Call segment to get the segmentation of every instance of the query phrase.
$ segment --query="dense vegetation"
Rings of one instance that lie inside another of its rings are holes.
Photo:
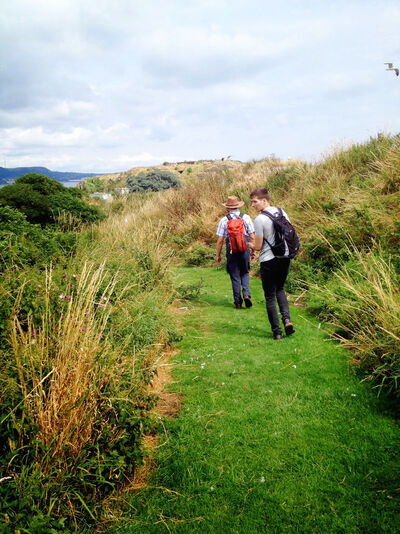
[[[353,361],[378,392],[399,393],[400,279],[399,243],[400,239],[400,139],[396,136],[380,136],[364,144],[335,152],[316,166],[299,162],[289,166],[275,160],[260,160],[230,168],[213,165],[209,172],[196,173],[196,165],[191,165],[190,179],[180,188],[175,176],[164,179],[153,177],[149,193],[130,195],[111,204],[106,221],[98,208],[89,205],[82,192],[65,188],[44,176],[29,175],[0,190],[0,249],[1,271],[0,296],[0,422],[1,426],[0,457],[1,473],[0,496],[3,531],[28,528],[34,533],[75,528],[83,530],[107,514],[106,498],[129,481],[142,457],[141,438],[151,423],[149,412],[154,400],[147,389],[164,345],[177,337],[168,308],[174,293],[168,267],[171,257],[190,264],[211,264],[214,258],[215,229],[228,193],[238,195],[247,203],[243,209],[250,212],[249,193],[256,187],[268,187],[274,204],[285,206],[302,239],[302,252],[293,263],[290,289],[305,306],[331,325],[333,333],[351,350]],[[144,184],[152,171],[143,176]]]
[[[176,188],[180,188],[180,182],[175,174],[167,170],[165,170],[154,168],[145,173],[141,172],[136,176],[130,176],[127,181],[127,186],[131,192],[156,191],[163,191],[172,187]]]
[[[32,173],[19,177],[13,185],[7,185],[0,189],[0,206],[8,206],[16,209],[25,215],[30,223],[36,223],[43,226],[56,222],[60,216],[64,216],[72,217],[84,223],[89,222],[93,222],[101,218],[101,214],[97,208],[90,206],[82,200],[83,192],[74,188],[67,188],[57,181],[41,174]]]
[[[150,424],[149,412],[155,400],[147,389],[164,345],[176,337],[171,321],[166,319],[166,309],[171,297],[167,269],[169,252],[158,238],[148,243],[145,228],[138,230],[135,217],[111,217],[105,222],[89,227],[87,221],[100,216],[98,209],[86,204],[79,193],[68,194],[51,180],[33,175],[20,180],[13,189],[2,194],[0,211],[1,263],[0,304],[0,479],[0,531],[28,530],[32,532],[84,529],[107,511],[99,503],[117,487],[128,483],[141,459],[141,437]],[[70,205],[74,208],[74,221],[68,221],[68,215],[54,217],[57,208],[68,211]],[[30,196],[21,194],[29,189]]]

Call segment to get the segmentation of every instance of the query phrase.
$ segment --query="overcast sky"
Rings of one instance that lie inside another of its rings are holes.
[[[0,0],[0,167],[43,165],[55,170],[93,172],[126,170],[134,166],[174,161],[220,158],[228,156],[245,161],[270,155],[317,160],[335,146],[364,141],[380,132],[396,133],[400,132],[400,78],[392,71],[385,71],[384,63],[391,61],[400,67],[400,4],[399,0],[249,0]]]

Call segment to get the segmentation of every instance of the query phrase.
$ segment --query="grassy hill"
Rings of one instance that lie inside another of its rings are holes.
[[[129,178],[143,172],[153,169],[167,170],[175,174],[184,183],[188,181],[199,179],[204,179],[208,176],[215,173],[228,172],[234,171],[244,167],[248,164],[238,161],[225,159],[223,160],[207,160],[174,162],[176,163],[165,162],[160,165],[155,165],[148,167],[141,166],[132,168],[126,171],[118,173],[105,174],[85,181],[80,184],[81,189],[91,189],[91,185],[95,183],[98,190],[110,192],[117,188],[125,187]],[[280,162],[280,165],[286,165],[289,163]]]
[[[10,207],[5,207],[1,222],[0,341],[1,372],[0,377],[1,470],[1,529],[39,532],[91,528],[120,490],[128,486],[144,454],[141,444],[146,431],[156,428],[150,411],[156,399],[147,389],[167,347],[180,339],[171,303],[199,288],[182,288],[175,267],[184,264],[214,267],[215,233],[219,218],[226,212],[222,205],[228,195],[236,194],[246,202],[243,211],[251,212],[249,194],[256,186],[270,189],[273,204],[286,208],[301,237],[302,251],[292,264],[289,288],[296,303],[309,309],[349,349],[348,358],[359,373],[359,380],[368,381],[377,393],[399,398],[400,284],[400,140],[398,136],[379,136],[366,143],[335,151],[317,164],[266,159],[244,163],[227,161],[182,162],[160,166],[180,175],[183,187],[159,193],[138,193],[119,198],[103,208],[108,219],[91,226],[73,224],[66,213],[51,227],[41,230],[14,213],[15,224],[10,224]],[[121,174],[92,178],[109,189],[125,185],[129,173],[140,173],[141,167]],[[259,274],[255,263],[252,275]]]
[[[399,283],[400,265],[399,246],[400,238],[400,137],[380,135],[366,143],[352,146],[348,149],[334,151],[318,164],[280,162],[266,159],[219,169],[216,165],[208,172],[204,170],[193,174],[179,191],[171,190],[161,194],[151,195],[141,208],[145,217],[162,225],[176,254],[185,262],[198,265],[212,263],[214,256],[215,231],[218,220],[224,213],[222,205],[228,194],[236,194],[246,202],[243,211],[251,212],[249,194],[256,186],[270,189],[273,204],[282,206],[287,210],[301,237],[303,251],[293,263],[290,289],[298,294],[305,305],[322,319],[332,324],[332,329],[338,337],[352,352],[352,358],[375,387],[398,392],[400,321]],[[129,199],[126,206],[129,212]]]

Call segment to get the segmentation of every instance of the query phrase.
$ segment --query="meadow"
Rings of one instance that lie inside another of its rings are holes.
[[[399,198],[400,138],[380,135],[367,143],[333,151],[317,164],[266,159],[240,164],[185,165],[182,188],[155,193],[137,193],[101,207],[102,217],[96,222],[82,221],[64,211],[45,229],[27,221],[14,209],[1,206],[2,264],[0,289],[1,409],[1,530],[7,532],[18,529],[22,532],[89,531],[96,526],[109,528],[121,515],[136,516],[124,495],[143,459],[142,439],[160,426],[151,413],[157,399],[148,387],[165,352],[183,337],[190,343],[191,333],[179,326],[174,300],[190,296],[190,288],[185,290],[176,274],[182,264],[211,271],[214,266],[215,229],[228,193],[238,195],[246,202],[243,211],[250,212],[249,192],[256,187],[268,187],[274,204],[282,205],[290,215],[302,240],[302,251],[293,266],[288,288],[297,304],[324,325],[324,335],[329,334],[346,348],[335,364],[335,348],[328,351],[337,373],[346,373],[345,358],[350,362],[358,385],[356,417],[375,425],[371,412],[385,411],[384,419],[395,415],[399,391],[399,345],[400,335],[399,258],[400,222]],[[364,473],[374,444],[378,451],[375,462],[393,462],[375,438],[357,453],[350,469],[360,466],[364,477],[373,477],[377,490],[364,500],[362,525],[368,525],[368,509],[379,491],[388,492],[392,499],[379,499],[379,521],[390,533],[391,501],[396,496],[390,476],[382,472]],[[383,446],[393,450],[396,437],[379,417]],[[323,439],[326,431],[315,419],[313,436]],[[321,522],[315,531],[327,531],[328,522]],[[286,416],[274,420],[277,433]],[[322,509],[326,513],[326,503],[337,502],[329,494]],[[253,354],[254,365],[259,366],[260,354]],[[189,399],[187,386],[182,386],[182,394]],[[257,413],[248,415],[256,425]],[[301,513],[292,522],[299,526]],[[287,362],[284,352],[277,360]],[[354,488],[361,479],[353,476]],[[255,263],[252,275],[259,275]],[[296,411],[302,405],[294,399]],[[333,396],[331,389],[322,398]],[[334,418],[335,402],[329,417]],[[276,464],[271,473],[280,472]]]

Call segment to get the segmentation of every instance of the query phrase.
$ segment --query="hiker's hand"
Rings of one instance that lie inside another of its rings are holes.
[[[217,255],[216,260],[218,264],[221,264],[221,255]]]
[[[251,250],[250,257],[253,261],[254,260],[256,256],[255,250]]]

